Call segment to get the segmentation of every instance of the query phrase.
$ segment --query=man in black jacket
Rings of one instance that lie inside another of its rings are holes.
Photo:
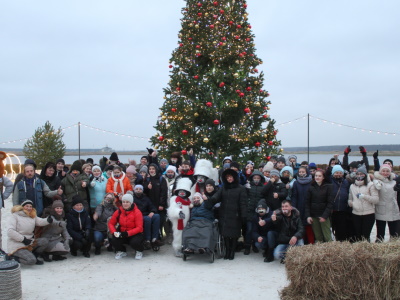
[[[281,209],[274,211],[271,217],[273,223],[279,226],[278,246],[275,248],[274,255],[276,259],[281,259],[281,263],[284,263],[287,248],[291,246],[300,246],[304,245],[303,237],[304,231],[303,225],[298,210],[291,205],[291,201],[287,200],[282,201]]]

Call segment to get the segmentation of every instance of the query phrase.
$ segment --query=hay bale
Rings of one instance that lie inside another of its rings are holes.
[[[292,247],[287,253],[285,266],[290,284],[280,292],[281,299],[285,300],[292,299],[306,300],[313,299],[400,299],[400,240],[387,243],[374,243],[362,242],[352,244],[348,242],[334,242],[296,247]]]

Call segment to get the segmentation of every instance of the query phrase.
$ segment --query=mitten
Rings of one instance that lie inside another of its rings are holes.
[[[27,246],[31,244],[32,243],[32,239],[27,239],[25,236],[22,242],[23,244]]]
[[[179,213],[179,219],[185,219],[185,215],[181,210]]]
[[[95,180],[92,180],[91,184],[90,182],[91,187],[95,187],[96,183]]]
[[[366,147],[360,146],[359,148],[360,152],[363,156],[366,155],[366,151],[367,152],[365,148]]]
[[[47,220],[49,224],[53,223],[53,219],[52,216],[49,216],[48,215]]]
[[[119,238],[121,234],[121,232],[114,232],[114,236],[117,238]]]
[[[377,151],[373,153],[373,157],[374,159],[378,159],[378,156],[379,152],[377,149]]]
[[[154,150],[150,148],[151,149],[147,148],[145,149],[147,149],[149,154],[151,155],[154,151]]]
[[[344,155],[348,155],[351,151],[350,144],[344,151]]]

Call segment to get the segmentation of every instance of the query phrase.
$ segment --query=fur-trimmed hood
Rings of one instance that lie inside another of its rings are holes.
[[[34,207],[32,210],[29,214],[24,210],[23,206],[19,205],[16,205],[12,207],[11,213],[17,213],[21,216],[25,216],[34,219],[37,215],[36,209]]]
[[[395,179],[396,177],[395,173],[391,173],[389,177],[390,178],[386,178],[382,176],[379,172],[380,171],[375,171],[374,173],[374,177],[376,180],[380,180],[384,182],[387,182]]]

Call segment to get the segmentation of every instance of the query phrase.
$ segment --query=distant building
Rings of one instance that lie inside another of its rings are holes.
[[[101,150],[100,148],[100,152],[108,153],[113,152],[115,151],[111,148],[107,146],[105,148],[104,146]]]

